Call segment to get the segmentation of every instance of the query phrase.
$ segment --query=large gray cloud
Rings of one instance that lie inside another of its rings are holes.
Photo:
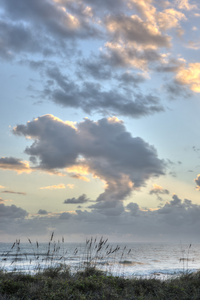
[[[126,129],[122,122],[114,118],[106,119],[102,119],[97,122],[86,119],[82,122],[76,124],[76,128],[70,124],[60,120],[51,115],[45,115],[27,123],[26,125],[18,125],[13,129],[14,134],[28,137],[34,140],[31,146],[26,148],[25,152],[30,155],[30,160],[35,163],[35,167],[46,170],[54,170],[73,166],[86,165],[90,172],[94,175],[105,181],[107,185],[104,192],[98,197],[97,202],[102,201],[115,201],[122,200],[131,193],[134,188],[142,187],[150,177],[164,174],[165,165],[164,161],[159,159],[155,148],[147,143],[139,137],[133,137]]]

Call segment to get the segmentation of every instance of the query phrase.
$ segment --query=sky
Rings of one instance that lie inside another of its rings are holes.
[[[200,142],[199,137],[200,117],[200,37],[199,33],[200,19],[200,2],[190,0],[33,0],[0,0],[0,99],[1,103],[0,116],[0,241],[12,241],[17,238],[34,238],[42,241],[54,232],[56,236],[65,236],[66,241],[81,241],[90,236],[104,236],[113,241],[149,242],[164,241],[200,242]]]

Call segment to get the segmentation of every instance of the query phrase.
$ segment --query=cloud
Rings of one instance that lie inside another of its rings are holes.
[[[45,210],[41,209],[39,209],[37,214],[42,215],[47,215],[49,213]]]
[[[167,30],[173,28],[181,28],[180,25],[179,21],[183,20],[187,20],[186,16],[181,12],[171,8],[169,9],[167,9],[162,12],[159,12],[157,16],[157,20],[159,24],[160,29],[163,30]]]
[[[74,42],[78,39],[100,38],[101,34],[101,31],[98,24],[92,16],[92,10],[81,1],[74,3],[71,1],[64,2],[60,1],[46,0],[42,1],[36,0],[30,0],[27,6],[26,0],[12,1],[1,0],[0,30],[0,36],[1,40],[0,49],[0,55],[5,59],[10,59],[19,54],[29,53],[28,54],[40,53],[44,56],[59,54],[60,56],[73,55],[77,51]]]
[[[148,71],[149,64],[156,62],[161,60],[161,55],[154,49],[148,49],[143,48],[139,49],[125,42],[121,43],[112,42],[108,42],[105,44],[105,48],[104,50],[101,54],[102,59],[106,62],[105,63],[110,65],[115,68],[120,68],[118,67],[127,68],[135,68],[144,71]]]
[[[6,188],[4,186],[0,185],[0,189]]]
[[[26,193],[22,192],[18,192],[9,190],[5,190],[0,193],[7,193],[21,195],[26,195]]]
[[[3,0],[2,4],[6,14],[14,21],[18,21],[23,20],[29,23],[30,22],[37,29],[41,28],[52,35],[58,38],[68,38],[76,36],[84,38],[88,34],[87,38],[95,36],[95,34],[98,35],[98,30],[95,30],[95,26],[91,23],[89,23],[90,20],[86,6],[79,2],[74,5],[73,6],[73,2],[69,1],[62,3],[62,1],[51,1],[43,0],[45,1],[33,0],[29,1],[29,5],[25,0],[19,0],[17,4],[14,0],[7,1]]]
[[[59,220],[63,220],[63,221],[67,220],[71,218],[71,214],[67,212],[64,212],[60,214],[59,219]]]
[[[44,115],[26,123],[26,125],[17,125],[13,130],[13,134],[28,137],[33,140],[33,144],[25,149],[26,154],[28,154],[36,164],[36,168],[47,170],[53,170],[71,168],[70,172],[77,169],[88,172],[94,176],[99,178],[105,182],[105,191],[97,197],[97,202],[102,201],[117,201],[125,199],[134,189],[144,186],[147,180],[152,177],[164,174],[165,166],[165,162],[159,159],[155,148],[147,143],[139,137],[132,137],[125,127],[123,123],[116,118],[102,119],[96,122],[86,119],[82,122],[76,124],[76,128],[72,127],[69,123],[61,120],[51,115]]]
[[[150,190],[149,194],[158,194],[156,193],[165,194],[169,194],[169,191],[168,190],[163,188],[163,187],[156,184],[153,184],[153,188]]]
[[[156,66],[156,71],[159,72],[165,72],[167,73],[172,72],[176,72],[176,73],[181,69],[184,67],[185,63],[186,62],[182,59],[178,59],[170,58],[169,59],[165,58],[160,62],[160,64],[157,68]]]
[[[189,86],[189,88],[193,91],[197,93],[200,93],[200,63],[189,63],[188,66],[188,68],[182,68],[177,72],[176,77],[176,81],[181,84]]]
[[[0,56],[1,56],[6,59],[12,59],[15,55],[17,53],[30,52],[35,53],[43,51],[46,48],[44,48],[37,43],[37,39],[31,31],[29,27],[21,23],[16,25],[2,20],[0,20],[0,33],[1,41],[2,41],[0,45]]]
[[[176,3],[179,9],[189,10],[196,9],[197,9],[197,5],[195,4],[190,4],[189,1],[191,0],[176,0]]]
[[[164,111],[164,108],[158,96],[150,92],[145,94],[137,89],[140,83],[144,83],[144,76],[136,75],[129,75],[135,73],[135,69],[150,72],[158,63],[162,63],[164,48],[171,48],[171,37],[163,30],[168,30],[170,26],[176,29],[180,27],[180,22],[185,18],[183,13],[173,8],[157,11],[153,1],[120,0],[98,1],[84,0],[76,1],[30,0],[29,6],[25,0],[13,1],[2,0],[2,9],[0,19],[0,37],[3,41],[0,46],[0,52],[3,57],[11,58],[18,57],[18,62],[28,64],[37,71],[40,67],[42,80],[46,79],[46,86],[42,93],[37,92],[39,98],[46,98],[63,107],[79,108],[88,114],[99,113],[106,115],[114,114],[128,116],[135,118],[141,117]],[[83,39],[93,42],[99,41],[99,52],[90,52],[87,58],[81,45]],[[63,57],[70,66],[70,75],[66,75],[68,69],[62,64]],[[44,71],[48,65],[48,69],[46,75]],[[123,87],[129,83],[129,89]],[[55,66],[52,70],[49,66]],[[134,13],[139,12],[139,16]],[[106,80],[109,84],[104,84]]]
[[[197,185],[196,188],[198,190],[200,190],[200,174],[198,174],[195,180],[194,180]]]
[[[133,73],[126,71],[128,72],[125,72],[121,74],[116,76],[116,78],[121,84],[125,86],[128,85],[134,85],[134,87],[137,87],[138,84],[144,82],[145,80],[145,76],[142,74],[137,74]]]
[[[155,21],[156,9],[152,4],[153,1],[151,0],[139,0],[141,1],[134,0],[130,0],[129,3],[129,7],[131,8],[135,7],[142,17],[147,20],[152,24],[155,24]]]
[[[66,185],[64,184],[57,184],[59,185],[55,185],[43,187],[39,188],[43,190],[43,189],[47,190],[45,189],[50,190],[65,189],[66,187]]]
[[[188,99],[191,97],[191,91],[187,89],[187,87],[182,85],[175,81],[170,81],[172,82],[167,82],[163,87],[165,91],[169,94],[170,98],[170,99],[175,100],[179,97],[183,98]]]
[[[125,1],[123,0],[85,0],[85,2],[92,6],[96,8],[96,13],[98,13],[98,11],[105,11],[106,9],[111,11],[111,12],[120,10],[121,9],[122,9],[125,3]]]
[[[121,215],[124,211],[124,207],[122,202],[116,201],[114,200],[116,199],[112,199],[108,201],[100,201],[95,204],[90,206],[89,208],[90,208],[94,211],[92,212],[97,212],[103,215],[111,217],[116,216],[117,216]]]
[[[75,174],[73,175],[69,175],[73,178],[78,179],[86,182],[90,182],[90,179],[85,176],[83,176],[79,174]]]
[[[5,204],[0,204],[0,221],[1,223],[5,221],[5,219],[18,219],[26,217],[29,214],[24,210],[14,205],[8,206],[3,205]]]
[[[200,42],[198,41],[188,41],[188,45],[187,43],[186,47],[194,50],[199,50],[200,48]]]
[[[94,57],[90,57],[90,59],[83,59],[78,61],[78,67],[80,67],[82,71],[83,72],[77,72],[79,77],[83,80],[84,76],[85,73],[91,76],[97,80],[107,80],[111,79],[112,74],[111,67],[107,64],[106,66],[104,59],[100,57],[100,58],[93,56]]]
[[[106,26],[108,31],[112,33],[116,41],[123,39],[127,42],[136,43],[142,45],[146,47],[154,48],[163,47],[170,47],[170,37],[166,35],[166,36],[161,34],[156,27],[152,26],[147,22],[144,21],[136,15],[129,16],[127,15],[117,15],[113,16],[108,16],[106,20]]]
[[[125,94],[115,89],[107,90],[103,89],[100,83],[88,82],[84,82],[82,86],[75,83],[70,79],[66,76],[62,75],[59,69],[55,68],[53,69],[49,69],[47,73],[50,78],[54,80],[57,85],[56,89],[50,86],[44,92],[44,96],[48,97],[52,101],[55,103],[65,107],[80,108],[84,110],[87,113],[97,112],[105,114],[117,114],[134,117],[135,118],[160,112],[164,110],[163,106],[161,105],[158,97],[151,94],[144,95],[138,92],[133,91],[129,94]]]
[[[67,172],[70,173],[74,173],[84,175],[88,175],[89,173],[89,168],[88,166],[83,164],[78,164],[80,165],[75,165],[67,168]]]
[[[182,240],[191,242],[194,239],[198,238],[200,222],[199,216],[200,212],[200,205],[191,203],[193,202],[187,199],[181,200],[177,195],[173,195],[171,199],[160,207],[153,209],[145,209],[141,207],[136,203],[132,202],[123,208],[122,202],[114,202],[114,206],[108,203],[106,208],[104,202],[99,204],[99,209],[93,208],[89,211],[76,210],[76,212],[65,212],[46,214],[46,210],[42,215],[42,209],[39,216],[37,215],[27,218],[27,212],[15,206],[10,207],[3,204],[0,205],[0,210],[1,233],[6,233],[16,238],[16,233],[20,232],[20,236],[31,236],[37,234],[37,238],[45,234],[49,237],[49,232],[53,229],[55,234],[64,235],[78,235],[80,240],[80,236],[101,235],[116,237],[119,241],[123,238],[130,238],[135,241],[172,241],[177,242],[177,236]],[[107,208],[107,214],[103,213]],[[5,217],[1,218],[1,214]]]
[[[64,201],[64,204],[81,204],[89,202],[91,200],[84,194],[80,196],[77,198],[73,198],[75,197],[67,199]]]
[[[11,170],[15,171],[19,174],[24,173],[31,173],[32,171],[30,167],[28,162],[24,162],[19,159],[11,157],[3,157],[1,158],[0,159],[0,169],[7,170]]]
[[[155,194],[159,200],[162,200],[162,197],[159,195],[168,195],[169,193],[169,191],[168,190],[163,188],[163,187],[156,184],[154,184],[152,189],[150,190],[149,194],[151,195]]]

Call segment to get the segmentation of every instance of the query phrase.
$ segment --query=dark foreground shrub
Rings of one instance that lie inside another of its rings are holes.
[[[78,300],[143,300],[200,300],[200,273],[186,275],[170,280],[162,281],[154,279],[127,279],[120,277],[109,276],[104,273],[93,268],[88,268],[84,271],[71,274],[68,269],[57,268],[53,269],[51,268],[32,276],[13,273],[0,273],[0,300],[51,300],[63,299]]]

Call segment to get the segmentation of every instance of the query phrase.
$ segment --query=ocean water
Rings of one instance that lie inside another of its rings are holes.
[[[131,243],[121,244],[109,243],[105,241],[88,240],[87,243],[68,243],[51,241],[48,243],[21,243],[17,240],[15,244],[4,243],[0,243],[0,268],[7,271],[14,271],[28,273],[34,273],[45,268],[57,266],[61,264],[65,264],[70,267],[71,272],[75,272],[82,269],[89,264],[94,265],[99,269],[115,276],[134,277],[154,278],[166,279],[172,276],[178,276],[183,273],[188,272],[195,272],[200,270],[200,244],[181,244],[153,243]]]

